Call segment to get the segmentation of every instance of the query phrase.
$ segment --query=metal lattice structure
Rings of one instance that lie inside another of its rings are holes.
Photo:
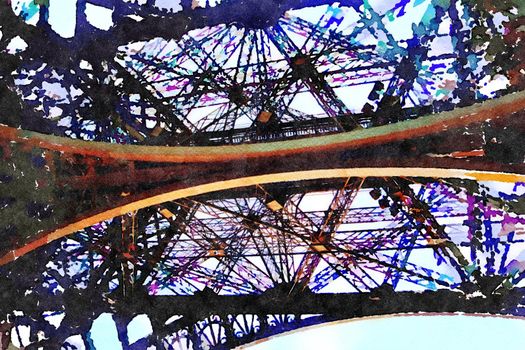
[[[441,4],[437,1],[429,6],[431,16],[407,1],[377,9],[365,2],[286,2],[275,8],[265,2],[229,1],[217,6],[186,8],[187,4],[171,15],[149,3],[140,6],[128,1],[80,1],[76,11],[75,35],[66,41],[60,38],[45,20],[49,15],[47,5],[25,5],[13,3],[11,8],[30,23],[38,19],[36,28],[30,28],[5,5],[2,11],[7,26],[4,41],[6,45],[20,37],[26,47],[8,49],[5,54],[4,89],[13,101],[20,98],[25,102],[22,109],[4,116],[4,122],[11,126],[76,138],[111,142],[180,145],[233,144],[287,139],[373,127],[467,105],[504,94],[505,90],[484,90],[488,76],[506,71],[502,60],[493,61],[492,51],[486,52],[475,47],[479,26],[488,20],[490,32],[482,37],[499,42],[500,37],[520,24],[519,18],[505,25],[494,22],[483,8],[466,3]],[[88,22],[86,12],[90,5],[112,10],[114,26],[105,33]],[[95,46],[98,39],[108,41],[103,47]],[[472,13],[471,17],[462,17],[460,13]],[[48,38],[50,43],[42,44],[41,38]],[[62,61],[54,53],[61,51]]]
[[[461,312],[524,316],[525,157],[523,111],[525,107],[523,48],[523,1],[396,1],[373,4],[367,1],[253,0],[191,1],[77,0],[70,19],[57,24],[52,1],[0,1],[0,286],[0,350],[13,346],[29,349],[93,349],[92,328],[95,320],[110,313],[123,349],[228,349],[301,327],[357,317],[417,312]],[[129,326],[141,316],[152,330],[137,340]]]
[[[345,178],[339,179],[263,185],[241,188],[233,193],[211,193],[162,204],[92,226],[25,256],[3,270],[3,277],[23,271],[36,262],[30,275],[13,283],[11,287],[21,291],[30,283],[30,290],[10,326],[30,325],[34,346],[57,346],[72,335],[80,334],[86,339],[91,322],[84,315],[91,314],[95,318],[104,312],[114,312],[122,343],[127,344],[125,326],[138,313],[147,313],[155,332],[137,346],[153,345],[166,347],[227,348],[295,328],[342,318],[412,311],[448,312],[457,311],[522,315],[520,291],[523,277],[523,233],[525,217],[516,207],[522,200],[523,184],[517,184],[495,194],[493,189],[476,182],[454,179],[398,178]],[[57,328],[42,328],[41,320],[58,315],[66,315]],[[395,303],[396,297],[407,303]],[[50,295],[43,299],[36,295]]]

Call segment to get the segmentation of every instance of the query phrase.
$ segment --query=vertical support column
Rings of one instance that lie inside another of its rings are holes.
[[[121,219],[122,224],[121,241],[121,262],[120,260],[122,275],[122,290],[124,297],[128,297],[132,295],[136,273],[134,265],[135,255],[135,243],[137,227],[136,211],[122,216]]]
[[[339,227],[343,223],[344,219],[364,181],[364,178],[348,178],[345,182],[343,188],[337,191],[329,207],[326,211],[323,219],[323,223],[317,231],[312,233],[311,238],[312,242],[309,250],[319,254],[310,254],[305,256],[301,262],[296,274],[294,284],[294,288],[296,285],[303,291],[308,284],[314,272],[321,260],[321,254],[330,251],[330,243],[332,238]],[[346,260],[344,264],[347,269],[349,266]]]
[[[125,350],[130,349],[129,339],[128,337],[127,326],[130,321],[129,317],[124,316],[116,314],[113,315],[113,320],[115,323],[117,329],[118,337],[119,340],[122,346],[122,349]]]
[[[4,323],[0,324],[0,350],[6,350],[8,349],[10,344],[11,344],[11,334],[12,324],[10,323]]]
[[[197,328],[196,320],[193,321],[195,321],[194,325],[189,327],[188,330],[189,336],[192,343],[193,347],[194,350],[201,350],[203,349],[202,345],[202,341],[198,331],[198,326]]]
[[[260,334],[264,334],[267,332],[268,332],[269,325],[268,324],[267,315],[265,314],[257,314],[257,319],[258,317],[260,327],[259,332]]]
[[[226,343],[224,345],[228,347],[229,348],[233,348],[239,345],[237,339],[235,335],[233,323],[234,317],[234,315],[220,315],[222,322],[223,320],[223,325],[225,332],[226,339]]]

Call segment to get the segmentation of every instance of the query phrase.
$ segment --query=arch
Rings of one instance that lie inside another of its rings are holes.
[[[409,177],[456,178],[483,181],[518,182],[525,182],[525,175],[510,173],[501,173],[485,171],[476,171],[457,169],[423,168],[365,168],[327,169],[268,174],[240,178],[199,185],[164,193],[116,207],[76,221],[53,231],[45,233],[39,238],[28,243],[22,247],[11,251],[0,258],[0,267],[48,243],[99,222],[121,215],[168,201],[216,191],[226,190],[246,186],[298,180],[309,180],[327,178],[362,177],[390,177],[394,176]]]
[[[250,342],[239,346],[238,349],[259,349],[259,344],[270,345],[265,343],[277,343],[284,338],[297,338],[300,336],[308,336],[308,332],[315,333],[320,336],[324,333],[326,335],[330,332],[329,327],[334,332],[333,328],[350,328],[356,323],[366,323],[373,328],[378,327],[373,321],[380,320],[388,321],[390,326],[399,319],[403,322],[405,318],[424,318],[445,317],[449,320],[453,320],[454,317],[471,318],[478,318],[477,322],[484,322],[480,319],[490,318],[499,320],[520,321],[525,321],[523,316],[504,315],[494,314],[489,315],[476,313],[440,313],[427,312],[423,313],[390,314],[375,316],[366,316],[357,318],[345,319],[306,326]],[[381,343],[381,341],[377,342],[373,339],[372,342]],[[345,339],[343,333],[341,340]],[[403,337],[408,336],[403,333]],[[368,341],[371,340],[367,337]]]
[[[525,91],[523,91],[473,105],[415,119],[366,129],[362,129],[330,135],[313,137],[302,139],[261,143],[224,146],[175,146],[171,147],[163,146],[148,146],[116,144],[101,142],[90,142],[43,134],[35,132],[12,128],[0,125],[0,139],[10,142],[15,141],[30,146],[56,151],[129,161],[154,161],[167,163],[200,162],[214,162],[231,160],[246,159],[269,156],[281,156],[297,154],[302,152],[325,151],[336,149],[354,149],[416,138],[490,120],[511,116],[525,108]]]

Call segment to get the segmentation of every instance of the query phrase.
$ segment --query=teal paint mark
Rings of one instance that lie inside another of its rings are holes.
[[[470,68],[474,70],[477,69],[478,65],[478,59],[477,55],[473,54],[469,54],[467,58],[468,62],[469,62]]]
[[[421,21],[424,25],[429,26],[432,22],[436,15],[436,11],[434,7],[435,6],[429,5],[424,15],[423,16]]]
[[[441,9],[447,10],[450,6],[450,0],[433,0],[432,3],[432,5],[439,7],[443,8]]]
[[[37,5],[32,1],[28,2],[30,3],[26,3],[22,4],[20,15],[25,21],[29,21],[31,19],[36,15],[39,13],[39,6]]]

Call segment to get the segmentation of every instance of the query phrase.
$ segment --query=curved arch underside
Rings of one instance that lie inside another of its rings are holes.
[[[508,123],[509,118],[519,125],[519,115],[513,115],[525,109],[525,91],[523,91],[455,110],[425,116],[415,119],[377,127],[324,136],[310,137],[304,139],[229,146],[200,146],[192,147],[176,146],[172,147],[127,145],[82,141],[0,126],[0,139],[22,143],[26,145],[55,151],[128,161],[153,161],[178,163],[183,162],[213,162],[273,156],[283,156],[316,151],[330,151],[340,149],[348,150],[380,145],[423,137],[453,130],[464,131],[460,128],[503,119],[503,123]]]
[[[432,168],[376,168],[323,169],[260,175],[204,184],[149,198],[158,202],[142,203],[143,209],[121,208],[116,217],[70,235],[43,242],[44,246],[18,258],[16,262],[4,265],[1,271],[26,272],[28,264],[34,269],[27,279],[43,281],[34,288],[54,295],[46,300],[29,298],[24,310],[38,310],[33,302],[48,310],[60,310],[87,298],[93,298],[84,311],[94,316],[110,312],[122,330],[133,315],[146,313],[155,328],[153,336],[172,346],[214,348],[229,348],[286,331],[324,322],[363,316],[416,312],[466,312],[523,316],[523,259],[515,253],[524,245],[521,234],[525,219],[516,204],[520,203],[524,175],[471,170]],[[74,330],[48,330],[50,339],[60,343],[66,334],[87,333],[92,323],[69,320],[66,324]],[[307,206],[301,201],[312,195]],[[40,325],[31,323],[35,334]],[[71,276],[56,271],[73,271]],[[64,285],[74,292],[61,291]],[[497,200],[497,190],[503,200]]]
[[[525,175],[508,173],[501,173],[482,171],[473,171],[457,169],[423,168],[349,168],[345,169],[328,169],[283,173],[261,175],[221,181],[191,187],[164,193],[120,206],[80,220],[43,235],[39,239],[28,243],[22,247],[11,251],[0,258],[0,266],[15,260],[19,257],[28,253],[53,241],[78,231],[84,228],[115,217],[170,201],[218,191],[222,191],[242,187],[282,182],[332,178],[365,177],[413,177],[436,178],[452,178],[483,181],[494,181],[514,183],[519,182],[525,182]]]
[[[38,229],[39,233],[34,233],[20,245],[3,254],[0,263],[4,264],[53,240],[112,217],[177,198],[258,183],[344,176],[404,176],[447,177],[512,182],[522,181],[525,171],[523,161],[514,160],[510,162],[495,159],[486,141],[487,136],[481,125],[488,120],[499,123],[499,128],[493,128],[497,142],[505,142],[505,129],[522,129],[519,112],[525,107],[525,92],[520,92],[472,106],[404,122],[333,135],[298,140],[229,146],[205,147],[166,147],[121,145],[73,140],[5,127],[0,128],[4,160],[8,159],[6,171],[27,182],[21,190],[27,192],[36,181],[36,189],[53,198],[45,188],[63,193],[61,199],[56,199],[55,208],[62,208],[62,216],[57,216],[46,226],[37,222],[28,223],[27,231]],[[43,159],[43,164],[35,166],[34,156]],[[95,195],[106,199],[106,202],[93,201]],[[41,180],[48,184],[43,188],[38,184]],[[20,171],[26,171],[25,176],[20,178]],[[146,190],[132,190],[138,186]],[[32,163],[24,163],[28,157]],[[71,211],[75,207],[83,208]]]

